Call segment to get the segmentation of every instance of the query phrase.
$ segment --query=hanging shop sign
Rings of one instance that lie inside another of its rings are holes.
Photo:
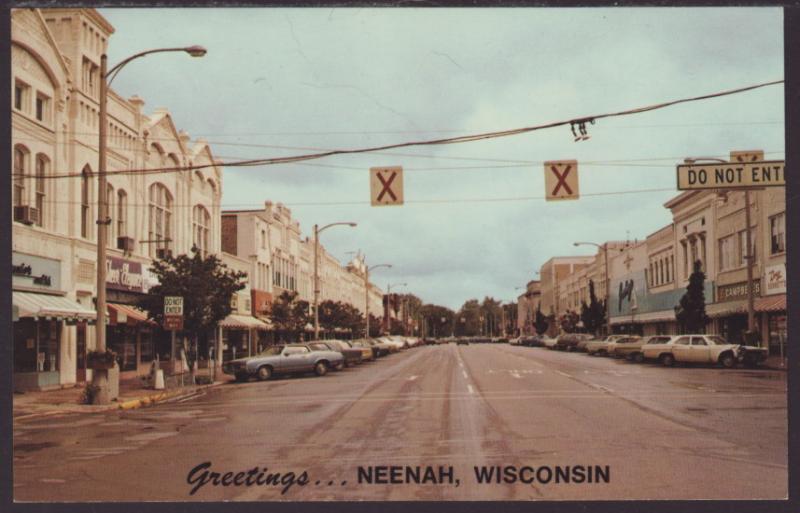
[[[778,294],[787,292],[786,271],[786,264],[779,264],[777,265],[769,266],[765,268],[765,295]]]

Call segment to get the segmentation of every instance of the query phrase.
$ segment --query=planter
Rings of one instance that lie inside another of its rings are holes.
[[[86,354],[86,365],[88,369],[99,370],[106,370],[114,368],[116,361],[116,353],[109,350],[103,352],[91,351]]]
[[[114,368],[115,362],[110,362],[102,360],[97,360],[95,361],[87,361],[87,368],[94,370],[106,370]]]

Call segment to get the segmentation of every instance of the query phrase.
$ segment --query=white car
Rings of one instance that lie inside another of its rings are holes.
[[[722,337],[718,335],[694,334],[675,336],[666,344],[662,344],[658,351],[661,363],[670,367],[674,362],[697,363],[717,363],[726,368],[733,368],[740,362],[748,366],[755,366],[767,358],[768,352],[766,348],[729,343]],[[647,344],[643,348],[644,357],[648,358],[648,348],[651,344]],[[651,345],[658,348],[660,344]]]
[[[618,335],[608,335],[605,339],[588,341],[585,345],[586,352],[590,355],[600,355],[609,354],[608,345],[613,342],[619,339],[627,338],[629,336],[616,334]]]
[[[557,336],[553,338],[547,337],[543,339],[543,347],[547,348],[548,349],[553,350],[556,348],[556,344],[558,340]]]

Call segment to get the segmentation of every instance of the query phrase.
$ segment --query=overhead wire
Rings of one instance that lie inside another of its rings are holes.
[[[188,166],[178,166],[144,169],[131,169],[106,171],[106,175],[131,174],[144,175],[197,170],[212,167],[248,167],[284,164],[314,160],[337,155],[346,155],[375,152],[407,147],[450,145],[511,136],[561,126],[581,124],[607,118],[637,114],[665,108],[680,104],[737,94],[785,82],[783,79],[734,89],[692,97],[658,103],[642,107],[569,119],[531,126],[491,132],[437,139],[404,142],[363,148],[331,150],[293,156],[251,159],[234,162],[211,163]],[[45,175],[44,179],[54,179],[79,177],[85,174],[81,171]],[[30,173],[11,173],[16,177],[36,177]]]

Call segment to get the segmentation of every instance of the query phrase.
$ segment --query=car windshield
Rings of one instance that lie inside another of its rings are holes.
[[[281,354],[282,351],[284,346],[272,346],[267,348],[260,353],[263,355],[276,355]]]
[[[707,340],[716,345],[728,345],[729,343],[724,339],[720,336],[713,335],[715,336],[706,336]]]
[[[330,350],[330,348],[324,343],[319,342],[317,343],[312,343],[308,345],[314,350],[321,351]]]

